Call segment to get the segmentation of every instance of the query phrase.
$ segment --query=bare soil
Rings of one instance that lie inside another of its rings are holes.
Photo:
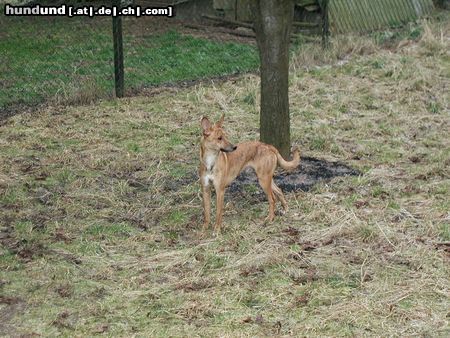
[[[17,297],[4,296],[0,295],[0,336],[16,336],[17,332],[13,325],[10,325],[10,321],[14,318],[15,315],[23,310],[25,306],[25,302],[21,298]]]
[[[291,172],[282,171],[275,175],[274,179],[276,184],[285,192],[302,191],[308,191],[316,184],[323,181],[328,181],[336,177],[343,176],[356,176],[360,174],[359,171],[339,162],[331,162],[324,160],[311,157],[302,157],[300,165],[296,169]],[[238,194],[243,192],[247,186],[258,184],[255,172],[251,169],[247,169],[243,171],[231,185],[229,189],[230,193]],[[265,195],[260,187],[258,194]]]

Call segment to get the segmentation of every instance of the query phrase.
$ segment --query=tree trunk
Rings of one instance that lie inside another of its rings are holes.
[[[290,36],[294,11],[294,4],[293,0],[253,0],[254,25],[255,29],[261,64],[260,68],[261,78],[261,101],[260,124],[260,138],[262,142],[268,143],[273,145],[279,150],[283,157],[288,158],[290,151],[290,123],[288,89],[289,63],[289,50]]]

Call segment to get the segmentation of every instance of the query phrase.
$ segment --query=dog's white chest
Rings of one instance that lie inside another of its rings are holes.
[[[206,167],[206,171],[202,179],[203,179],[203,185],[208,186],[210,182],[214,182],[214,175],[213,171],[214,165],[217,159],[217,155],[208,154],[205,159],[204,163]]]
[[[212,182],[214,183],[214,176],[212,172],[208,171],[208,173],[207,171],[203,177],[203,182],[205,186],[209,186],[209,183]]]
[[[216,155],[209,154],[208,156],[207,154],[205,161],[205,165],[207,169],[208,172],[211,172],[213,168],[216,161],[217,157]]]

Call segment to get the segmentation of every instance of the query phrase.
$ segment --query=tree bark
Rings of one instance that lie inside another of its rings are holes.
[[[261,101],[260,124],[260,137],[261,141],[275,146],[280,152],[283,157],[288,158],[290,151],[290,124],[288,91],[289,63],[289,43],[294,11],[294,0],[253,0],[252,7],[254,18],[254,25],[261,64],[260,68],[261,78]]]

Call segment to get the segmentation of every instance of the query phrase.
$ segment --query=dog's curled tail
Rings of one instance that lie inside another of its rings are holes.
[[[286,161],[281,155],[278,151],[276,152],[278,163],[282,168],[289,171],[294,169],[299,165],[300,161],[300,152],[298,148],[299,147],[294,147],[292,151],[293,155],[293,159],[290,161]]]

